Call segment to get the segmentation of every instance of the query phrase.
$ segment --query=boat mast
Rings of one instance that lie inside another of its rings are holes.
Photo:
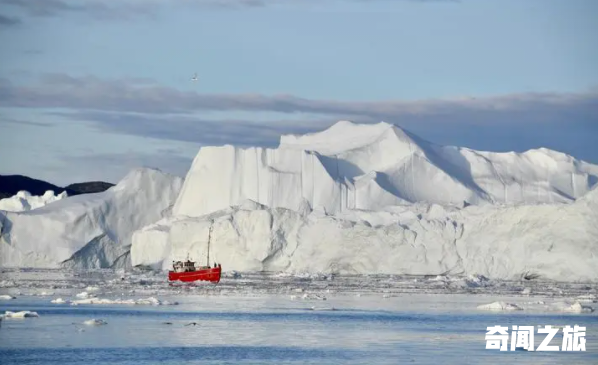
[[[209,232],[208,241],[207,258],[207,266],[209,266],[210,262],[209,255],[210,245],[211,235],[213,224],[212,220],[210,225]]]

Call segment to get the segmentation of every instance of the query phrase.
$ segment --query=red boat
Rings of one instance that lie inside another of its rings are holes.
[[[215,283],[219,283],[221,276],[221,266],[219,263],[216,267],[204,266],[195,269],[195,263],[189,260],[184,263],[180,261],[174,263],[174,270],[170,270],[168,274],[168,279],[171,281],[191,282],[196,281],[209,281]]]
[[[184,262],[180,261],[173,262],[173,270],[169,270],[168,277],[169,281],[180,281],[184,282],[205,281],[216,283],[220,282],[221,274],[221,265],[214,263],[214,267],[210,267],[209,262],[209,250],[212,228],[210,225],[208,240],[207,265],[205,266],[195,267],[195,262],[188,259]]]

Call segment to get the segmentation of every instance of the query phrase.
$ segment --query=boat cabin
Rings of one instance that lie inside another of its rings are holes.
[[[195,263],[192,261],[188,260],[184,262],[183,261],[179,261],[173,262],[173,268],[175,272],[186,272],[195,271]]]
[[[173,261],[173,271],[178,273],[183,272],[191,272],[199,270],[208,269],[212,268],[208,265],[209,266],[201,266],[197,268],[195,266],[195,262],[188,260],[184,262],[182,261]],[[214,263],[214,268],[218,267],[222,267],[218,264]]]

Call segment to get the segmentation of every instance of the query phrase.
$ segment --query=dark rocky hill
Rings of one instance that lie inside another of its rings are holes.
[[[56,195],[66,190],[69,196],[90,193],[103,192],[115,184],[98,181],[71,184],[66,187],[60,187],[44,181],[21,175],[0,175],[0,199],[13,196],[20,190],[25,190],[29,192],[33,195],[43,195],[48,190],[53,190]]]
[[[99,181],[93,181],[91,182],[87,182],[71,184],[65,187],[66,191],[73,191],[79,194],[84,194],[101,192],[106,190],[115,185],[110,183]]]

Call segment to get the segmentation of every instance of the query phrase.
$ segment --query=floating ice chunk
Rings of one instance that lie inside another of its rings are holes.
[[[58,298],[53,300],[52,299],[51,303],[58,304],[63,304],[67,302],[65,300],[61,298]]]
[[[89,293],[85,291],[77,294],[76,293],[76,297],[81,298],[87,298],[96,297],[94,296],[96,295],[92,294]]]
[[[465,284],[469,287],[485,287],[491,284],[488,278],[483,275],[472,274],[474,275],[469,275],[469,277],[465,280]]]
[[[482,275],[470,275],[466,278],[450,278],[444,277],[444,279],[439,279],[439,281],[443,281],[454,287],[473,288],[486,287],[492,285],[488,278]]]
[[[117,299],[97,298],[93,297],[91,298],[81,299],[72,301],[70,305],[93,304],[111,304],[134,305],[178,305],[179,303],[175,301],[174,302],[166,301],[163,302],[154,297],[151,297],[143,299]]]
[[[37,312],[25,311],[14,312],[10,311],[6,311],[4,316],[6,317],[4,318],[24,318],[35,317],[39,317],[38,313]]]
[[[552,305],[557,308],[556,309],[564,312],[581,313],[587,313],[592,312],[595,310],[591,307],[582,305],[579,301],[575,301],[574,303],[570,304],[566,302],[557,302]]]
[[[310,310],[317,311],[336,311],[337,309],[333,307],[321,307],[311,306],[313,307],[309,308]]]
[[[8,280],[4,280],[0,281],[0,288],[2,288],[15,287],[16,285],[14,281]]]
[[[107,323],[107,322],[101,319],[91,319],[83,322],[83,324],[88,325],[106,325]]]
[[[0,300],[9,300],[16,299],[16,297],[9,295],[0,295]]]
[[[302,298],[306,300],[326,300],[328,299],[324,296],[319,295],[317,294],[305,293]]]
[[[86,292],[96,292],[100,290],[101,289],[97,286],[88,286],[85,288]]]
[[[521,292],[521,294],[526,295],[530,295],[531,293],[531,288],[529,287],[525,287]]]
[[[508,310],[506,311],[515,310],[522,310],[522,308],[514,304],[500,301],[499,301],[488,304],[478,306],[477,309],[484,310]]]
[[[158,299],[154,297],[149,297],[151,298],[143,299],[138,299],[140,300],[136,301],[136,304],[142,304],[155,305],[159,305],[162,303]]]
[[[596,302],[596,295],[592,294],[584,294],[586,295],[581,295],[576,298],[577,301],[581,303],[581,302],[592,303]]]
[[[237,279],[242,278],[242,275],[238,272],[234,270],[233,271],[227,272],[223,272],[222,275],[223,278],[230,278]]]

